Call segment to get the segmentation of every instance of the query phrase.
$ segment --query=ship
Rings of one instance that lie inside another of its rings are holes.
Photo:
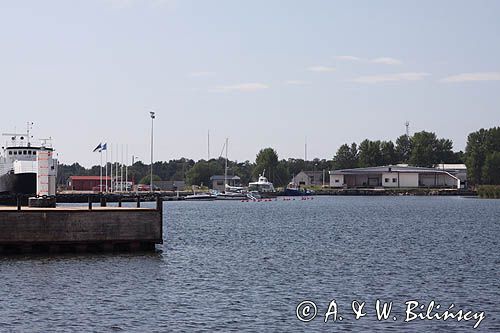
[[[31,144],[30,127],[33,123],[29,123],[27,133],[6,133],[2,134],[7,140],[0,154],[0,194],[5,195],[34,195],[55,194],[55,180],[57,173],[57,159],[54,158],[54,150],[51,143],[51,139],[44,139],[40,140],[40,144]]]
[[[273,185],[273,183],[269,182],[267,178],[264,176],[265,172],[265,169],[262,174],[260,174],[257,182],[250,182],[249,185],[248,189],[249,193],[255,197],[256,198],[269,198],[276,197],[277,193]]]

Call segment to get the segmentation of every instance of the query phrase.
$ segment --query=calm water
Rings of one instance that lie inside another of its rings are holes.
[[[309,200],[244,203],[240,202],[165,202],[165,243],[160,254],[76,255],[13,257],[0,259],[0,331],[208,331],[290,332],[295,331],[471,331],[475,321],[430,321],[416,320],[404,324],[405,301],[416,300],[427,304],[433,299],[446,310],[452,302],[456,309],[485,311],[485,318],[476,331],[500,332],[500,201],[445,197],[319,197]],[[307,324],[296,318],[296,306],[305,299],[317,303],[318,317]],[[374,306],[376,299],[394,303],[389,321],[376,321]],[[334,299],[343,320],[323,322],[329,302]],[[351,300],[365,301],[366,316],[356,321],[351,309]]]

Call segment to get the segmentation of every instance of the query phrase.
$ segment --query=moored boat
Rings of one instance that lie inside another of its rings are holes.
[[[296,184],[291,182],[291,184],[290,182],[286,188],[285,187],[284,194],[286,196],[308,196],[313,194],[314,192],[311,190],[299,188],[301,187]]]
[[[249,192],[254,194],[255,197],[258,193],[258,195],[263,198],[276,197],[277,193],[274,187],[273,183],[269,182],[267,178],[264,176],[265,172],[265,169],[264,171],[259,177],[257,182],[250,182],[249,185],[248,190]]]
[[[217,196],[213,194],[209,193],[199,193],[197,194],[189,195],[184,198],[185,200],[196,201],[211,201],[216,200]]]

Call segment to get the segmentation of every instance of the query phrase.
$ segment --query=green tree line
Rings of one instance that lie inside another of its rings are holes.
[[[360,143],[342,144],[333,159],[333,169],[341,169],[361,167],[369,167],[385,165],[406,164],[422,167],[431,167],[436,164],[441,163],[464,163],[464,156],[463,152],[453,152],[453,144],[451,140],[437,137],[435,133],[423,131],[415,133],[413,136],[402,135],[396,139],[395,144],[391,141],[373,141],[366,139]]]
[[[481,129],[468,135],[467,143],[465,151],[465,159],[467,167],[468,178],[471,183],[477,185],[481,184],[500,185],[500,127],[494,127],[489,129]]]
[[[342,144],[331,160],[315,158],[307,161],[300,159],[280,159],[278,153],[272,148],[265,148],[259,151],[254,162],[248,161],[241,162],[228,160],[228,175],[238,175],[244,184],[257,179],[259,175],[264,173],[267,178],[277,186],[284,186],[297,174],[301,171],[316,171],[387,165],[393,165],[402,163],[415,166],[430,167],[440,163],[466,163],[468,170],[469,183],[474,185],[485,184],[500,184],[500,126],[489,129],[483,129],[469,134],[465,151],[454,152],[452,140],[437,137],[435,133],[423,131],[414,133],[412,136],[402,135],[394,141],[386,141],[366,139],[359,143]],[[154,180],[185,180],[188,185],[209,185],[211,175],[224,175],[225,162],[223,158],[195,161],[191,159],[182,158],[174,160],[154,162],[153,167]],[[70,175],[99,175],[100,171],[99,165],[87,169],[75,162],[71,165],[59,165],[58,178],[58,184],[64,184]],[[128,167],[128,177],[136,183],[149,184],[150,166],[139,161]]]

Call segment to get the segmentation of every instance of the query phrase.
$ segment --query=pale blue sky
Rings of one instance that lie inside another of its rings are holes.
[[[133,0],[23,1],[0,1],[0,88],[1,132],[24,128],[26,121],[35,121],[35,136],[52,136],[63,163],[78,161],[85,165],[98,164],[98,156],[90,152],[101,139],[114,143],[129,144],[129,153],[149,162],[149,107],[157,110],[155,159],[166,160],[183,156],[196,159],[207,157],[207,129],[211,131],[211,156],[219,156],[226,135],[230,140],[229,158],[253,161],[259,148],[273,146],[282,158],[304,157],[304,137],[308,142],[308,157],[331,158],[343,142],[360,142],[363,138],[393,140],[404,132],[404,121],[409,120],[411,131],[428,130],[453,140],[456,150],[464,149],[467,134],[480,128],[500,125],[500,1],[245,1]]]

